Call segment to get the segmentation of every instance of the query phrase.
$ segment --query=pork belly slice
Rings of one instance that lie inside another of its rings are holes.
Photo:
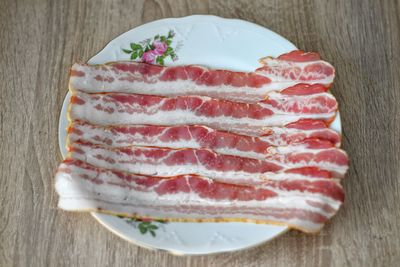
[[[75,159],[79,159],[95,166],[122,171],[146,175],[171,177],[172,176],[187,174],[194,174],[211,178],[223,182],[242,184],[259,184],[264,182],[268,179],[273,180],[278,180],[286,177],[285,173],[292,173],[292,176],[307,177],[308,179],[321,178],[342,178],[347,169],[347,165],[339,166],[332,163],[331,155],[324,153],[319,157],[313,158],[300,153],[298,157],[289,158],[294,155],[289,155],[287,159],[272,156],[270,159],[257,159],[226,155],[219,154],[207,149],[193,149],[189,148],[175,149],[152,147],[129,147],[115,148],[103,147],[87,143],[76,142],[69,145],[70,156]],[[330,160],[325,160],[325,157]]]
[[[291,82],[296,81],[296,83],[303,83],[320,84],[328,87],[333,83],[333,79],[335,75],[335,70],[332,65],[325,61],[321,60],[318,53],[308,53],[300,50],[296,50],[280,56],[276,58],[268,57],[261,59],[260,61],[264,66],[256,70],[256,73],[266,76],[277,84],[282,84],[283,88],[285,83],[291,86]]]
[[[262,140],[274,145],[275,146],[286,146],[290,144],[294,144],[303,142],[307,140],[318,140],[331,142],[334,146],[339,147],[341,143],[341,135],[335,131],[329,128],[325,122],[320,120],[306,119],[301,119],[295,122],[287,124],[282,127],[270,127],[266,128],[265,133],[260,137]]]
[[[280,127],[305,119],[323,120],[328,123],[332,121],[336,115],[337,105],[336,99],[330,93],[325,93],[302,96],[285,96],[278,93],[265,101],[255,104],[248,104],[196,96],[161,97],[145,95],[112,93],[106,94],[89,94],[78,92],[71,97],[70,114],[71,120],[80,120],[99,125],[138,124],[165,125],[204,125],[216,129],[245,135],[256,136],[269,135],[272,127]]]
[[[153,125],[116,125],[107,126],[95,125],[82,121],[72,121],[68,129],[69,141],[73,142],[78,141],[88,142],[100,145],[114,147],[121,147],[133,145],[140,146],[153,146],[175,148],[208,148],[217,151],[222,154],[236,155],[245,157],[264,158],[266,154],[286,150],[290,150],[295,151],[313,149],[325,149],[334,147],[337,142],[336,136],[330,139],[330,135],[322,136],[324,135],[314,136],[306,133],[315,129],[304,130],[298,129],[290,135],[282,136],[280,140],[270,144],[267,139],[273,139],[267,136],[257,137],[236,134],[228,132],[216,130],[206,126],[196,125],[161,126]],[[288,124],[288,133],[292,128]]]
[[[238,72],[226,70],[217,70],[195,65],[179,66],[161,66],[129,61],[111,63],[103,65],[91,65],[84,63],[76,63],[72,66],[70,74],[70,88],[73,92],[77,90],[89,93],[97,93],[112,92],[167,96],[192,95],[199,95],[241,102],[257,102],[266,98],[270,92],[276,91],[278,92],[301,83],[311,84],[319,84],[319,91],[326,91],[333,81],[335,74],[334,68],[328,63],[316,56],[307,60],[298,60],[300,54],[305,52],[300,51],[286,54],[276,58],[266,58],[260,61],[266,65],[254,72]],[[315,88],[309,88],[307,85],[292,91],[300,94],[313,92]]]
[[[317,167],[331,172],[337,177],[343,177],[348,167],[348,157],[344,151],[333,146],[329,141],[325,141],[309,139],[294,145],[283,147],[274,147],[257,137],[252,137],[217,131],[207,127],[201,126],[171,126],[171,127],[147,125],[111,126],[106,127],[102,126],[91,125],[87,123],[75,121],[71,125],[69,129],[69,141],[72,143],[77,142],[90,143],[103,146],[112,147],[144,146],[179,149],[184,148],[202,149],[203,148],[210,149],[220,154],[259,159],[267,161],[291,168],[312,167]]]
[[[194,175],[177,176],[170,178],[146,176],[108,170],[103,168],[97,168],[78,160],[66,159],[58,168],[55,185],[59,198],[58,206],[64,210],[73,211],[96,211],[127,216],[160,219],[175,221],[237,221],[263,223],[283,225],[306,232],[317,232],[323,227],[324,223],[334,215],[342,204],[344,196],[341,186],[333,180],[326,179],[313,181],[303,180],[292,180],[271,181],[259,186],[249,186],[220,183],[210,179]]]

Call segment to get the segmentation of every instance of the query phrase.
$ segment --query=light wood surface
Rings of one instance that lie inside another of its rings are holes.
[[[352,0],[330,1],[266,1],[258,0],[228,1],[224,0],[212,1],[56,1],[50,0],[24,1],[0,0],[0,7],[0,171],[0,266],[230,266],[400,266],[400,185],[400,136],[400,5],[398,1]],[[345,206],[319,235],[308,235],[293,231],[265,245],[236,253],[196,257],[180,257],[161,252],[154,252],[132,245],[107,231],[88,214],[67,213],[56,209],[57,197],[53,187],[53,174],[61,158],[58,147],[57,126],[62,102],[67,90],[68,70],[73,62],[87,60],[120,33],[146,22],[161,18],[185,16],[192,14],[211,14],[229,18],[240,18],[262,25],[284,36],[304,50],[317,51],[337,68],[334,93],[340,104],[344,136],[343,144],[351,159],[351,167],[344,182],[346,197]]]

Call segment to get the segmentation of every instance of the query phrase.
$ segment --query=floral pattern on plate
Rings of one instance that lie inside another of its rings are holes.
[[[168,31],[167,35],[161,35],[157,34],[152,38],[146,39],[138,43],[130,43],[130,49],[122,49],[123,52],[130,55],[130,60],[138,60],[142,62],[151,63],[155,63],[160,65],[164,65],[164,61],[169,58],[173,61],[179,60],[175,50],[180,47],[179,43],[175,49],[171,46],[176,33],[172,30]]]
[[[150,234],[154,237],[156,236],[156,232],[160,227],[161,224],[166,224],[167,222],[163,220],[155,220],[147,219],[141,218],[143,219],[135,218],[131,218],[120,216],[116,216],[124,220],[127,224],[132,225],[136,230],[137,228],[142,235],[149,233]]]

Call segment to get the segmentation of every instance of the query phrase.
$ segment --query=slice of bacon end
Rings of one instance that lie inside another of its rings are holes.
[[[296,62],[308,62],[317,61],[321,59],[319,53],[313,52],[305,52],[301,50],[295,50],[288,53],[278,56],[278,59],[287,61]]]
[[[282,55],[277,58],[266,57],[259,60],[264,65],[255,71],[255,72],[266,76],[276,83],[287,84],[286,88],[293,86],[289,81],[296,81],[296,83],[321,84],[326,87],[330,87],[333,82],[335,75],[335,70],[333,66],[327,62],[320,59],[319,55],[316,53],[307,53],[297,50],[286,54]]]

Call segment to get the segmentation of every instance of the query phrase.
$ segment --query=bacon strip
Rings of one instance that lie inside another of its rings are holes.
[[[97,168],[77,160],[67,159],[60,166],[56,175],[56,189],[60,197],[58,205],[63,209],[73,211],[97,211],[128,216],[151,218],[160,218],[172,221],[241,221],[263,223],[270,223],[284,225],[307,232],[317,232],[323,227],[324,223],[336,213],[343,201],[343,191],[340,185],[332,180],[310,181],[304,180],[272,181],[257,187],[219,183],[206,178],[192,175],[178,176],[172,178],[143,176]]]
[[[192,95],[198,95],[242,102],[257,102],[266,98],[270,92],[283,90],[289,87],[295,86],[299,83],[318,84],[322,87],[329,87],[334,78],[334,68],[328,63],[316,57],[303,62],[288,54],[275,59],[270,58],[261,60],[266,65],[255,72],[237,72],[225,70],[215,70],[200,66],[191,65],[185,66],[172,66],[168,67],[136,62],[117,62],[104,65],[90,65],[82,63],[76,63],[71,67],[70,88],[73,92],[77,90],[89,93],[97,93],[112,92],[167,96]],[[305,85],[302,89],[307,93],[308,89]],[[323,92],[327,89],[322,88]]]
[[[266,154],[289,148],[294,151],[309,149],[322,149],[334,147],[337,139],[332,138],[328,135],[320,135],[315,137],[311,134],[303,135],[303,138],[297,137],[300,130],[282,138],[283,139],[271,144],[267,140],[272,138],[268,136],[260,137],[245,136],[222,131],[218,131],[208,127],[199,125],[164,126],[148,125],[125,125],[107,126],[93,125],[83,121],[72,121],[68,129],[69,141],[73,142],[78,141],[88,142],[104,146],[117,147],[121,147],[134,145],[139,146],[153,146],[175,148],[207,148],[217,151],[222,154],[236,155],[245,157],[264,158]],[[274,143],[283,143],[283,145],[277,147]],[[291,130],[291,125],[288,125],[287,132]],[[308,129],[311,131],[316,129]]]
[[[222,154],[266,160],[280,165],[284,165],[298,168],[312,166],[331,171],[337,177],[343,177],[348,167],[348,159],[346,154],[343,150],[333,147],[330,142],[309,139],[299,144],[286,147],[274,147],[257,137],[251,137],[216,131],[210,128],[202,126],[174,126],[170,127],[138,125],[106,127],[92,125],[82,122],[73,122],[69,129],[69,141],[73,143],[77,141],[111,147],[146,146],[178,149],[183,148],[188,148],[199,149],[204,148],[213,150],[218,153]]]
[[[293,82],[298,83],[302,83],[321,84],[329,88],[332,83],[335,75],[335,71],[331,64],[325,61],[322,61],[317,53],[306,53],[303,51],[297,50],[280,56],[277,58],[267,57],[260,60],[260,61],[264,66],[256,70],[256,73],[264,75],[274,81],[276,83],[281,84],[284,88],[286,83],[287,87],[292,86]]]
[[[205,125],[215,129],[233,132],[240,134],[256,136],[270,134],[268,127],[281,126],[303,119],[315,119],[324,120],[328,122],[333,120],[337,109],[337,102],[331,94],[325,93],[302,96],[287,96],[276,94],[268,100],[255,104],[247,104],[196,96],[183,96],[167,98],[155,96],[128,94],[89,94],[78,92],[71,97],[70,118],[86,121],[92,124],[105,125],[132,124],[173,125],[181,125],[185,124],[192,125]]]
[[[341,136],[335,131],[327,127],[327,126],[324,122],[319,120],[306,119],[302,119],[293,123],[289,123],[283,127],[269,127],[269,132],[266,132],[264,136],[261,137],[262,140],[274,145],[275,146],[286,146],[290,144],[295,144],[306,140],[315,139],[327,141],[331,142],[335,146],[339,147],[341,142]]]
[[[178,150],[165,148],[151,147],[135,147],[113,148],[102,147],[88,143],[83,143],[77,142],[70,145],[69,149],[71,157],[77,159],[85,161],[93,165],[104,168],[146,175],[161,176],[171,177],[172,176],[188,174],[196,174],[214,179],[218,181],[239,184],[259,184],[265,182],[266,179],[274,180],[278,180],[285,176],[285,173],[291,173],[295,176],[307,177],[311,179],[318,178],[329,178],[333,177],[338,178],[342,177],[348,165],[341,165],[341,169],[331,163],[336,159],[328,159],[327,163],[324,158],[332,157],[323,152],[319,157],[314,158],[306,153],[300,153],[298,157],[292,157],[290,154],[287,159],[274,158],[261,160],[228,155],[222,155],[206,149],[197,149],[183,148]],[[341,163],[340,159],[336,164]]]

